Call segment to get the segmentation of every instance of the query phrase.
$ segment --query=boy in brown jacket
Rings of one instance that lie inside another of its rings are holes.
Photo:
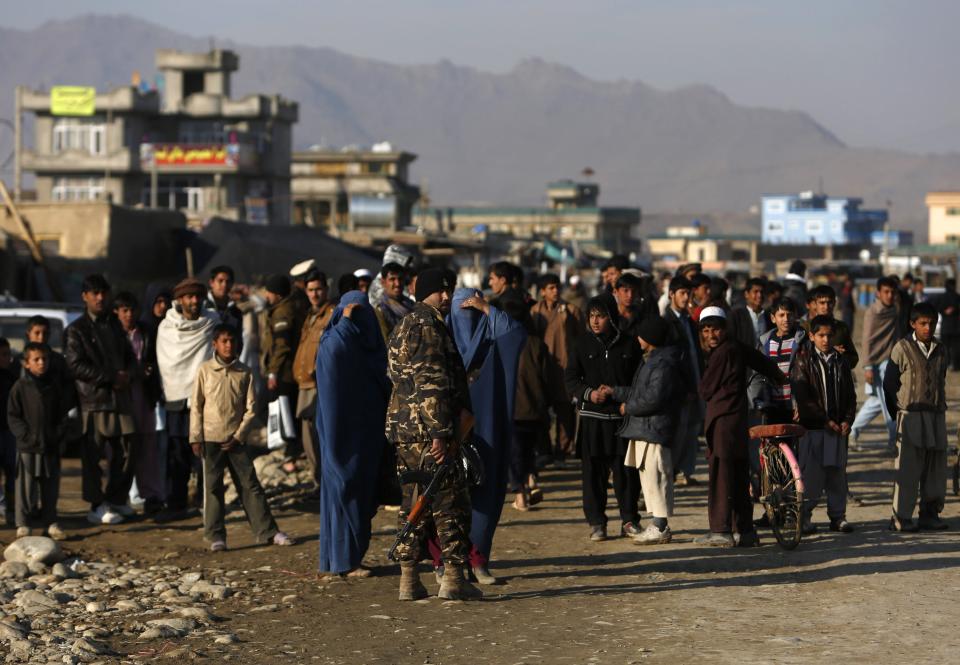
[[[194,454],[202,458],[204,477],[204,501],[203,505],[204,537],[211,542],[211,551],[226,550],[226,538],[223,476],[225,469],[229,469],[252,530],[258,542],[284,546],[294,544],[288,535],[278,530],[244,443],[251,428],[254,416],[255,400],[251,370],[236,359],[237,333],[230,325],[218,324],[213,331],[214,357],[201,364],[193,391],[190,415],[190,440]]]

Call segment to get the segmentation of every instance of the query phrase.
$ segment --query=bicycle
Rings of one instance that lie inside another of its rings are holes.
[[[759,439],[761,495],[758,500],[763,504],[776,540],[784,550],[794,550],[799,543],[802,535],[804,486],[799,464],[793,449],[794,443],[807,432],[802,426],[794,424],[757,425],[750,429],[750,439]]]

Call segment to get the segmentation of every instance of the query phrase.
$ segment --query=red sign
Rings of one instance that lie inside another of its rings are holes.
[[[235,144],[221,145],[141,144],[141,162],[146,166],[168,167],[173,166],[237,166],[239,159],[239,146]]]

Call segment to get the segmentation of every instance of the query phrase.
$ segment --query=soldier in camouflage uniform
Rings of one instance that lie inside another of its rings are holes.
[[[268,401],[272,401],[281,396],[288,396],[292,410],[296,403],[299,389],[293,374],[293,367],[303,321],[299,308],[291,293],[291,283],[285,275],[273,275],[268,278],[265,287],[268,306],[261,341],[264,369],[267,379]],[[302,445],[297,437],[287,443],[285,449],[284,471],[291,472],[296,471],[295,460],[302,452]]]
[[[470,397],[462,360],[442,318],[449,309],[453,283],[448,275],[437,269],[429,269],[420,274],[416,291],[417,303],[411,313],[399,322],[388,339],[388,374],[394,385],[386,417],[386,437],[397,445],[398,471],[423,470],[432,473],[445,458],[456,453],[456,432],[462,410],[470,410]],[[416,600],[427,596],[427,591],[420,580],[416,567],[425,552],[425,541],[435,530],[440,543],[445,570],[438,597],[448,599],[469,599],[482,597],[482,593],[465,580],[463,570],[468,553],[471,509],[467,483],[462,473],[456,472],[448,475],[429,508],[428,513],[408,540],[397,549],[401,567],[400,600]],[[415,501],[418,488],[415,484],[405,484],[399,521],[401,528]]]

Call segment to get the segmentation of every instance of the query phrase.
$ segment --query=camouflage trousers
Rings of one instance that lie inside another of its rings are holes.
[[[452,473],[447,476],[422,519],[408,539],[397,548],[397,556],[400,561],[418,561],[429,557],[426,546],[427,539],[436,536],[439,541],[444,563],[455,565],[464,565],[468,554],[471,523],[471,502],[466,482],[461,473]],[[397,444],[397,461],[398,473],[410,470],[422,470],[432,474],[437,466],[429,453],[431,442]],[[423,488],[418,487],[415,483],[402,484],[402,500],[398,528],[402,528],[412,507]]]

